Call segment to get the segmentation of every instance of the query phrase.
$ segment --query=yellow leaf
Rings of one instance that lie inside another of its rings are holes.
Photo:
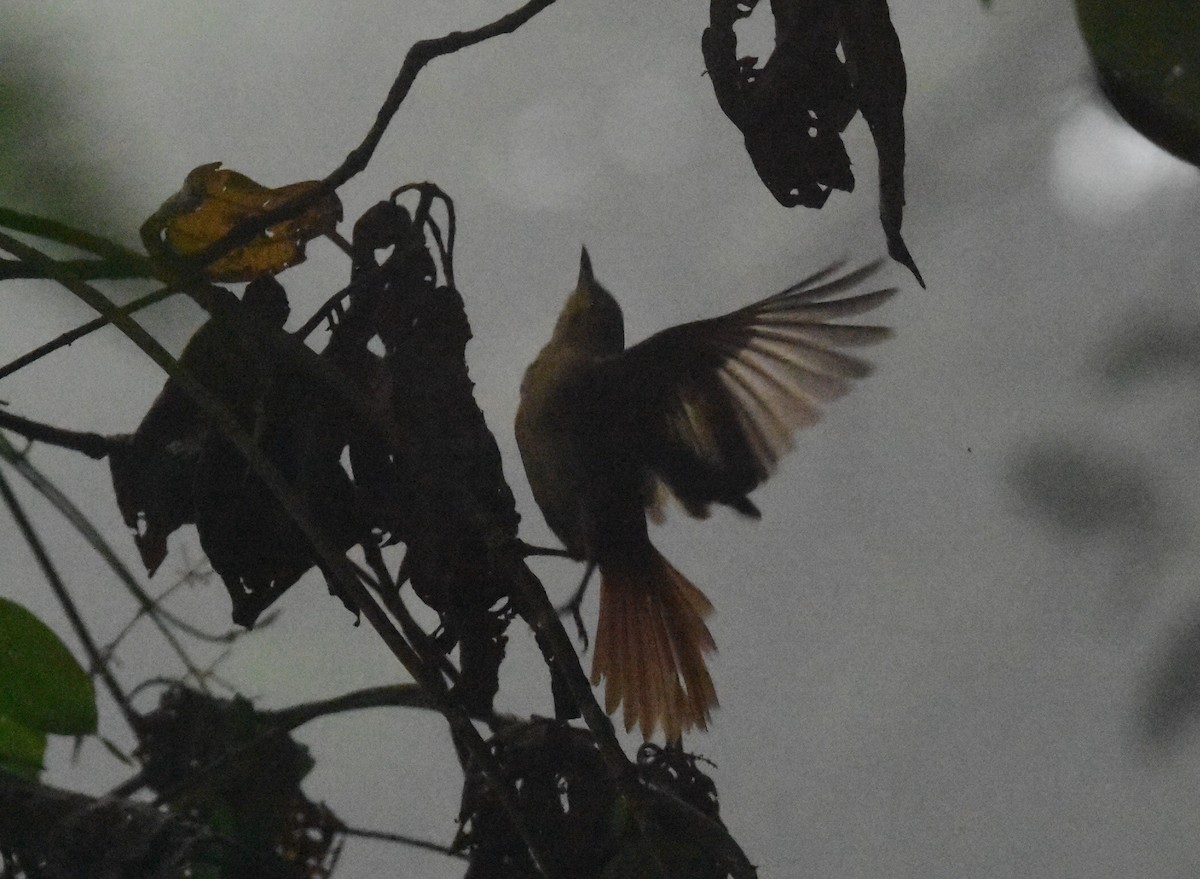
[[[165,203],[156,216],[165,235],[166,250],[184,258],[200,253],[225,235],[240,222],[263,214],[305,195],[320,185],[318,181],[304,181],[273,189],[266,187],[235,171],[221,168],[219,162],[200,166],[188,174],[183,189]],[[343,212],[337,195],[331,193],[293,218],[273,225],[249,244],[235,249],[207,266],[204,273],[212,280],[230,282],[250,281],[263,275],[274,274],[305,260],[305,246],[309,240],[334,230]]]

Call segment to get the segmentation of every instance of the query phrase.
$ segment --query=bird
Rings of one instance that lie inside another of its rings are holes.
[[[673,326],[626,349],[623,314],[615,298],[595,278],[587,248],[582,249],[577,286],[567,299],[549,341],[525,371],[514,425],[517,445],[535,502],[569,556],[600,572],[600,602],[591,675],[592,685],[605,681],[604,708],[611,715],[622,705],[626,732],[637,726],[647,741],[661,728],[668,742],[680,742],[683,731],[705,730],[719,701],[705,660],[716,644],[706,622],[714,607],[703,592],[661,555],[651,542],[646,517],[659,521],[665,499],[673,496],[692,517],[706,518],[715,502],[757,519],[761,513],[746,495],[768,478],[791,445],[794,432],[819,420],[822,404],[842,396],[873,367],[840,349],[879,342],[892,334],[887,327],[833,322],[874,310],[897,292],[894,288],[849,293],[878,268],[880,261],[840,274],[841,264],[832,264],[774,295],[724,315]]]

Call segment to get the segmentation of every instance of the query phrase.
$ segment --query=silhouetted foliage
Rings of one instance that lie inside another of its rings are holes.
[[[816,0],[770,0],[775,28],[775,49],[766,60],[738,55],[734,24],[752,13],[759,0],[710,0],[710,25],[701,38],[704,58],[721,109],[745,136],[746,148],[758,174],[777,201],[784,206],[822,207],[833,189],[852,190],[855,182],[841,134],[855,115],[861,112],[874,138],[879,160],[880,216],[890,255],[909,269],[923,287],[924,282],[900,233],[904,202],[905,143],[903,109],[906,91],[906,72],[899,41],[892,25],[886,0],[848,0],[839,3]]]

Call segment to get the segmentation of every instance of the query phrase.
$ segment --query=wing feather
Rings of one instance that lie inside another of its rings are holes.
[[[599,393],[624,416],[619,427],[647,470],[665,485],[693,515],[706,515],[710,503],[723,503],[749,513],[755,509],[745,495],[768,477],[791,446],[795,431],[819,421],[822,405],[847,394],[854,380],[870,374],[871,364],[840,349],[870,345],[889,337],[892,331],[882,326],[835,322],[870,312],[896,293],[890,288],[848,295],[878,268],[878,262],[839,275],[835,264],[774,295],[723,316],[672,327],[607,360],[597,371]]]

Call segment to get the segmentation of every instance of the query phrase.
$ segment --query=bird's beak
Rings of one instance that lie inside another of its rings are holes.
[[[592,270],[591,261],[586,247],[581,247],[580,266],[578,282],[579,287],[583,287],[587,283],[594,282],[594,276]]]

